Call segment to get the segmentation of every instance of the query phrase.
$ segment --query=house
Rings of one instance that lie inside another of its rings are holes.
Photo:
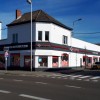
[[[100,61],[100,46],[77,39],[73,38],[71,34],[72,34],[72,28],[69,27],[63,24],[52,17],[43,11],[42,10],[32,11],[32,30],[33,38],[32,36],[33,44],[32,42],[33,52],[32,50],[33,58],[33,69],[37,70],[40,69],[57,68],[61,68],[87,66],[89,69],[93,63],[97,61]],[[4,56],[5,51],[9,52],[8,63],[8,67],[14,69],[20,69],[18,68],[25,69],[30,69],[30,53],[31,43],[30,45],[31,39],[31,32],[30,27],[31,29],[31,13],[26,13],[22,15],[21,11],[20,10],[16,10],[16,18],[14,21],[7,25],[8,29],[8,38],[5,40],[1,40],[0,43],[0,66],[4,67],[4,61],[5,63]]]

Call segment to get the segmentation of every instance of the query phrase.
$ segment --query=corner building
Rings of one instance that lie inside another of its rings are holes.
[[[72,37],[72,28],[66,26],[52,17],[48,15],[48,14],[41,10],[37,10],[32,12],[32,28],[33,38],[32,36],[33,42],[33,46],[32,44],[33,49],[32,54],[33,52],[33,69],[37,70],[42,69],[42,70],[50,68],[59,68],[76,67],[80,67],[80,66],[84,67],[91,68],[92,64],[97,61],[100,61],[100,46],[77,39]],[[31,27],[30,12],[22,15],[20,10],[16,10],[16,18],[14,21],[7,25],[8,29],[8,38],[4,40],[0,40],[0,67],[4,67],[5,58],[4,57],[4,52],[5,50],[9,50],[8,64],[8,68],[15,69],[30,69],[30,54],[31,43],[30,45],[31,39]]]

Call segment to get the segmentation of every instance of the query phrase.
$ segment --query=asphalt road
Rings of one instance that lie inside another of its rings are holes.
[[[76,77],[72,75],[73,77],[66,75],[62,75],[62,77],[58,74],[47,75],[41,74],[39,75],[35,74],[31,76],[23,75],[15,75],[5,74],[1,74],[0,77],[0,100],[99,100],[100,98],[100,81],[98,77],[98,76],[93,77],[91,78],[98,79],[98,81],[88,81],[90,79],[87,79],[87,81],[82,80],[84,79],[89,77],[83,76],[81,76],[80,80],[76,79],[77,75]]]

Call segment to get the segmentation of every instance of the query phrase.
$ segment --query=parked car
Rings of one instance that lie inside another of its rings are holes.
[[[100,69],[100,62],[96,62],[94,63],[92,68],[95,69]]]

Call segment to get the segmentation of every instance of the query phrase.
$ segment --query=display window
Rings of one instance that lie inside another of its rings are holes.
[[[46,56],[39,56],[38,61],[38,66],[41,67],[47,67],[48,65],[48,57]]]
[[[5,66],[5,59],[3,54],[0,54],[0,68],[4,68]]]
[[[11,66],[20,66],[20,54],[18,53],[19,54],[15,53],[17,54],[11,54],[10,58],[11,56]]]
[[[29,67],[31,64],[31,56],[24,56],[24,65],[25,67]],[[33,60],[32,59],[32,61],[33,61]],[[33,65],[33,64],[32,63],[32,65]]]
[[[53,56],[52,59],[52,66],[54,67],[58,67],[58,56]]]
[[[63,55],[62,53],[61,59],[61,63],[62,67],[66,67],[69,66],[69,55],[64,53]]]

